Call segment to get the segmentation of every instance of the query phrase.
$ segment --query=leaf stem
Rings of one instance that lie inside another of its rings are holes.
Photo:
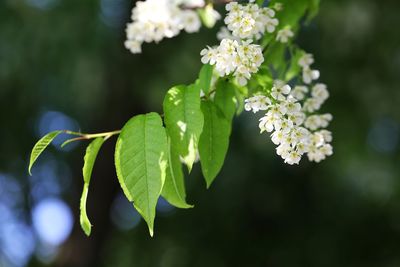
[[[113,131],[100,133],[90,134],[77,132],[66,130],[62,131],[67,134],[78,136],[78,137],[70,139],[64,142],[61,146],[62,147],[72,142],[82,140],[87,140],[96,138],[100,137],[104,137],[104,140],[106,140],[115,135],[117,135],[121,133],[121,130],[117,130]]]
[[[106,137],[116,135],[121,133],[121,130],[117,130],[113,131],[100,133],[90,134],[77,132],[66,130],[65,129],[64,133],[72,135],[76,135],[81,137],[84,139],[91,139],[99,137]]]

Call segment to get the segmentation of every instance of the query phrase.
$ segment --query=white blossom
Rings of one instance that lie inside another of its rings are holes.
[[[298,64],[303,68],[307,68],[314,63],[314,58],[312,54],[307,53],[305,54],[299,59]]]
[[[127,40],[125,42],[125,47],[133,53],[141,53],[141,46],[143,42],[158,42],[165,38],[171,38],[177,35],[183,30],[189,33],[197,32],[201,26],[201,21],[197,12],[193,10],[180,7],[183,6],[196,8],[204,5],[204,0],[146,0],[136,2],[136,6],[133,8],[131,17],[132,22],[127,24],[126,31]]]
[[[281,101],[285,99],[286,99],[286,96],[284,95],[288,95],[290,93],[291,89],[291,87],[283,82],[284,81],[276,80],[272,89],[271,96],[275,99]]]
[[[246,5],[243,5],[236,2],[231,2],[226,5],[227,15],[224,20],[227,27],[232,33],[233,36],[238,37],[242,39],[260,39],[265,32],[266,31],[270,33],[274,32],[276,27],[279,23],[275,16],[275,11],[269,8],[264,7],[260,7],[253,1]]]
[[[223,39],[218,47],[213,48],[209,47],[202,50],[200,54],[203,58],[201,60],[203,64],[208,64],[215,65],[215,69],[221,78],[222,77],[232,74],[235,76],[238,83],[243,86],[247,84],[247,82],[251,77],[251,73],[257,73],[260,66],[264,60],[260,46],[251,43],[251,40],[238,42],[239,41],[228,39]]]
[[[292,90],[290,94],[295,98],[298,100],[303,100],[305,98],[305,94],[308,93],[308,88],[305,86],[295,86],[293,90]]]
[[[325,102],[325,100],[329,98],[329,93],[325,84],[319,83],[312,88],[311,94],[313,98],[318,99],[321,103],[321,104]]]
[[[261,110],[267,110],[270,104],[271,104],[271,100],[267,97],[262,95],[256,95],[245,100],[245,106],[244,106],[246,111],[248,111],[252,110],[254,114],[255,113]]]
[[[309,84],[314,80],[317,80],[320,76],[320,72],[318,70],[314,70],[308,67],[303,69],[303,79],[304,83]]]
[[[291,37],[292,38],[294,35],[294,33],[292,32],[290,27],[286,27],[278,31],[277,35],[276,40],[282,43],[287,43]]]
[[[306,155],[310,161],[319,162],[332,154],[333,150],[330,144],[332,140],[332,136],[331,132],[325,129],[333,118],[331,114],[324,114],[320,115],[315,113],[329,96],[326,85],[322,84],[317,84],[313,86],[311,92],[304,86],[295,86],[293,90],[284,81],[276,80],[268,95],[256,95],[245,100],[245,110],[255,112],[266,111],[265,115],[259,120],[260,133],[266,132],[270,133],[271,141],[277,146],[276,153],[281,156],[285,163],[292,165],[299,163],[303,155]],[[310,108],[305,108],[307,104]]]

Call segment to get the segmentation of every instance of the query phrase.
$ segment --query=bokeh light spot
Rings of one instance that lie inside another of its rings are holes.
[[[37,205],[34,208],[32,212],[33,225],[41,241],[45,243],[50,245],[57,246],[63,243],[70,234],[73,226],[73,217],[70,209],[64,202],[59,199],[53,198],[48,198],[50,199],[43,200]]]

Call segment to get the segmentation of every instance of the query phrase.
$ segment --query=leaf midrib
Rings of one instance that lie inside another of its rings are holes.
[[[173,183],[174,188],[179,198],[182,202],[185,202],[181,195],[179,191],[176,183],[176,179],[174,173],[172,165],[174,164],[172,164],[171,149],[171,145],[169,151],[168,155],[170,164],[170,166],[169,167],[171,176]]]
[[[144,116],[144,128],[143,126],[144,132],[144,141],[145,139],[144,146],[144,153],[145,165],[144,163],[145,169],[145,174],[146,178],[145,181],[146,185],[147,201],[147,214],[150,220],[151,220],[150,209],[150,203],[149,205],[150,198],[149,194],[148,177],[148,165],[147,167],[148,162],[146,150],[147,146],[147,139],[146,130],[147,120],[147,116]]]

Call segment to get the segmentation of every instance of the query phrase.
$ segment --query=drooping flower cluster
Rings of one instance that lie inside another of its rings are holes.
[[[259,67],[264,60],[261,47],[251,43],[251,40],[247,41],[239,41],[228,39],[223,39],[218,47],[213,48],[209,47],[201,51],[202,61],[203,64],[208,64],[215,65],[215,68],[220,77],[232,74],[236,77],[238,83],[243,86],[247,84],[247,80],[251,78],[251,74],[257,72]]]
[[[193,10],[181,8],[181,5],[194,6],[204,5],[204,0],[147,0],[145,1],[138,1],[132,11],[132,22],[127,24],[126,31],[127,39],[125,42],[125,47],[133,53],[141,53],[141,47],[143,42],[158,42],[165,38],[171,38],[177,35],[183,30],[189,33],[197,32],[201,26],[201,21],[197,12]]]
[[[254,1],[250,1],[250,3],[246,5],[242,5],[235,2],[231,2],[225,6],[228,13],[224,21],[228,29],[232,32],[233,36],[238,37],[242,39],[260,39],[265,32],[266,31],[270,33],[274,32],[276,27],[279,23],[275,16],[275,12],[273,9],[265,7],[263,8],[259,7]]]
[[[319,162],[332,154],[333,150],[330,144],[332,140],[331,132],[325,130],[332,118],[332,114],[324,114],[322,115],[314,114],[326,100],[329,96],[326,85],[322,84],[317,84],[312,87],[310,92],[307,86],[297,86],[292,90],[290,86],[281,81],[277,80],[267,96],[263,95],[256,95],[245,100],[245,109],[255,113],[259,111],[268,111],[260,120],[259,127],[261,131],[271,133],[271,140],[277,146],[276,150],[277,154],[283,158],[285,162],[292,165],[299,163],[303,155],[307,155],[310,161]]]
[[[252,43],[254,39],[260,39],[266,31],[270,33],[274,32],[279,22],[275,17],[275,10],[265,7],[260,7],[252,0],[247,4],[240,4],[236,2],[231,2],[226,5],[227,14],[224,21],[227,27],[222,27],[216,36],[221,40],[220,45],[216,47],[208,47],[201,51],[202,63],[214,65],[216,70],[221,77],[232,74],[236,79],[239,85],[243,86],[246,85],[252,74],[257,73],[260,66],[264,61],[262,50],[260,46]]]

